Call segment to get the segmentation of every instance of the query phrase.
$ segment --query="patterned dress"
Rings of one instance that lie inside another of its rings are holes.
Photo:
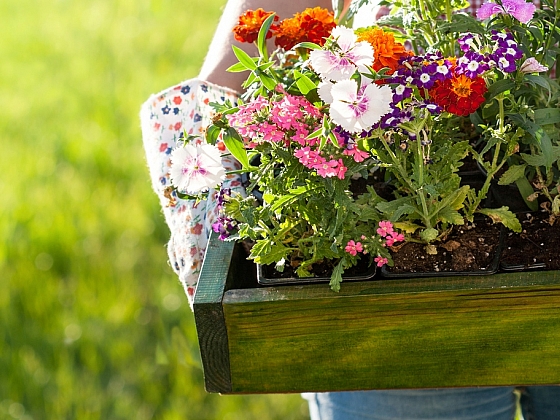
[[[144,146],[153,187],[160,200],[165,218],[171,232],[171,236],[167,246],[170,265],[179,277],[191,304],[193,299],[211,227],[217,217],[215,191],[211,190],[208,199],[197,203],[193,200],[170,200],[167,188],[170,184],[169,172],[171,164],[170,154],[185,134],[200,137],[192,141],[196,143],[204,142],[205,127],[209,125],[213,112],[210,102],[223,102],[228,99],[234,102],[237,97],[236,92],[194,78],[181,83],[152,96],[143,104],[140,116]],[[241,191],[241,184],[237,176],[229,174],[224,183],[224,188]],[[223,157],[222,162],[226,171],[240,169],[239,165],[232,157]],[[225,151],[224,145],[219,142],[218,147]]]

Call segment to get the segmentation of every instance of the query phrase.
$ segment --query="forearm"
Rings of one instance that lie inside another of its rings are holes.
[[[233,27],[238,23],[239,16],[249,9],[255,10],[260,7],[267,11],[274,11],[282,19],[286,18],[309,7],[321,7],[331,9],[331,0],[311,0],[289,1],[267,0],[229,0],[225,8],[211,43],[204,63],[199,74],[200,79],[236,90],[241,92],[241,84],[247,77],[247,73],[229,73],[224,70],[237,62],[231,46],[235,45],[253,56],[257,54],[256,47],[252,44],[242,44],[234,40],[232,32]]]

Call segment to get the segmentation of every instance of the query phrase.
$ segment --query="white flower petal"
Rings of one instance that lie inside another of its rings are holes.
[[[221,156],[216,147],[206,144],[195,146],[189,144],[174,150],[171,155],[171,159],[170,178],[173,185],[177,188],[179,192],[195,195],[210,188],[217,186],[225,177],[225,170],[222,165]]]
[[[317,91],[319,96],[326,104],[330,104],[333,102],[333,98],[331,92],[332,86],[333,88],[333,83],[332,83],[328,81],[327,81],[319,83]]]

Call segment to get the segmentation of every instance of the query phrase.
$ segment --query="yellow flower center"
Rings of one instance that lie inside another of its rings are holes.
[[[464,75],[460,75],[452,80],[452,90],[457,96],[462,97],[469,97],[471,93],[471,86],[473,81]]]

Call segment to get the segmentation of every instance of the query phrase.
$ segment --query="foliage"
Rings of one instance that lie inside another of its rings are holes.
[[[150,187],[141,142],[138,115],[141,103],[151,94],[197,73],[224,1],[191,1],[188,6],[162,1],[94,0],[89,1],[1,2],[0,13],[7,17],[1,28],[0,96],[4,104],[0,127],[1,148],[0,253],[0,418],[5,419],[258,419],[305,419],[307,407],[300,396],[221,396],[205,393],[192,313],[176,276],[167,266],[164,245],[169,236],[157,199]]]

